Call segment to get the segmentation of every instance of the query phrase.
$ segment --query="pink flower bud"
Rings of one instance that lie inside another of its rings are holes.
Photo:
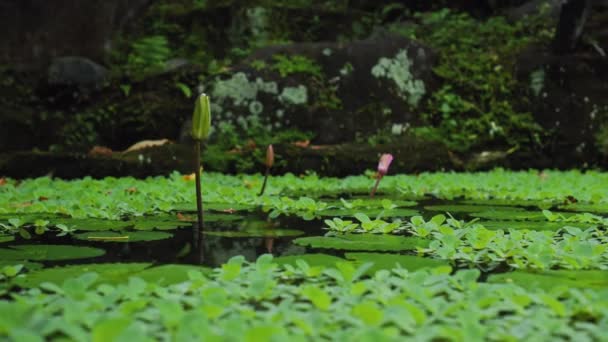
[[[390,154],[383,154],[381,155],[377,170],[380,176],[384,176],[388,171],[390,165],[394,157]]]

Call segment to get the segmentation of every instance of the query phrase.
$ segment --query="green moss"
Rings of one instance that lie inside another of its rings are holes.
[[[292,55],[288,56],[279,54],[273,56],[273,60],[276,62],[272,65],[272,69],[280,73],[281,77],[286,77],[292,74],[298,73],[302,73],[311,75],[314,77],[322,77],[322,73],[321,66],[314,61],[304,56],[298,55]]]
[[[531,43],[548,42],[551,35],[547,21],[532,17],[513,23],[507,21],[504,17],[496,16],[483,21],[476,20],[467,14],[453,12],[446,9],[437,12],[416,14],[419,25],[402,30],[395,26],[393,29],[432,47],[439,53],[439,63],[434,69],[435,74],[442,80],[443,86],[429,97],[424,106],[426,110],[422,116],[427,126],[414,130],[419,134],[445,142],[453,150],[465,151],[483,145],[500,144],[514,146],[534,143],[533,138],[540,132],[540,128],[529,113],[518,110],[516,105],[522,89],[530,88],[530,84],[520,84],[515,77],[514,68],[517,54]],[[533,84],[538,91],[538,80]]]

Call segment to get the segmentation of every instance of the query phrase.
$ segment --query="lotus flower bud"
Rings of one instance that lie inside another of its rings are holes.
[[[274,162],[274,152],[272,144],[271,144],[269,145],[268,145],[266,153],[266,159],[265,163],[267,168],[271,168],[273,166]]]
[[[380,158],[380,159],[377,170],[380,175],[380,176],[384,176],[388,171],[390,165],[394,157],[390,154],[383,154]]]
[[[210,132],[211,123],[210,102],[209,96],[203,93],[196,99],[195,106],[192,123],[192,137],[196,140],[202,140],[207,138]]]

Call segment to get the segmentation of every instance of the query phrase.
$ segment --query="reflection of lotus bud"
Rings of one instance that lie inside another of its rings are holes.
[[[196,99],[195,106],[192,123],[192,137],[196,140],[202,140],[207,138],[209,134],[210,130],[211,123],[210,102],[209,97],[203,93]]]
[[[266,153],[266,161],[265,163],[267,168],[271,168],[274,162],[274,155],[273,146],[269,144]]]
[[[387,173],[389,167],[394,157],[390,154],[383,154],[380,159],[377,170],[380,175],[383,176]]]

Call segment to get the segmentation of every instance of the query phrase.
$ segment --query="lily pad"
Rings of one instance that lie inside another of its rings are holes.
[[[428,247],[430,240],[414,237],[409,237],[390,235],[358,234],[344,234],[333,236],[318,236],[298,238],[294,240],[294,244],[316,248],[323,248],[343,250],[366,251],[403,251],[416,249],[416,247]]]
[[[454,213],[469,213],[491,211],[524,211],[523,208],[500,206],[482,205],[455,204],[454,204],[452,205],[435,205],[425,206],[424,209],[430,211],[436,211]]]
[[[536,230],[540,231],[545,230],[555,231],[567,226],[577,227],[585,230],[585,226],[579,223],[561,222],[535,221],[485,221],[480,223],[486,228],[494,230],[497,229],[501,229],[505,230],[510,229],[521,229]]]
[[[44,266],[40,263],[32,262],[20,262],[4,260],[0,260],[0,269],[1,269],[6,266],[13,266],[18,264],[22,265],[29,271],[37,270],[42,268]]]
[[[319,214],[324,217],[353,217],[354,214],[358,213],[362,213],[366,214],[369,218],[375,218],[382,214],[382,216],[380,217],[387,218],[412,217],[421,214],[417,211],[412,209],[401,209],[397,208],[389,210],[384,210],[380,208],[367,209],[365,208],[357,208],[355,209],[330,209],[321,211]]]
[[[12,235],[0,235],[0,243],[9,242],[14,240],[14,236]]]
[[[305,233],[299,230],[289,229],[274,229],[252,228],[243,230],[227,231],[204,231],[204,234],[212,236],[229,237],[290,237],[299,236]]]
[[[188,274],[191,272],[201,272],[205,274],[210,274],[213,270],[206,267],[195,265],[166,264],[168,265],[165,265],[148,268],[140,272],[133,274],[133,276],[137,277],[149,282],[152,282],[158,285],[163,286],[179,283],[189,280]]]
[[[313,266],[318,266],[333,267],[336,263],[341,262],[345,262],[346,260],[342,258],[336,256],[320,253],[311,253],[309,254],[293,255],[277,257],[273,259],[273,262],[282,265],[288,264],[294,266],[296,265],[297,260],[301,260],[305,261],[308,265]]]
[[[473,205],[492,206],[524,207],[535,207],[541,209],[549,209],[554,206],[554,201],[542,201],[524,200],[502,199],[482,199],[478,200],[463,200],[458,203]]]
[[[498,210],[496,211],[487,211],[471,213],[470,216],[481,218],[495,220],[521,220],[542,221],[546,221],[546,218],[541,211],[533,211],[511,210]],[[559,214],[563,214],[567,217],[572,215],[572,213],[559,212]],[[553,213],[558,214],[558,211]]]
[[[165,232],[151,231],[130,231],[128,232],[88,232],[73,235],[77,239],[89,241],[110,242],[130,242],[153,241],[171,238],[173,235]]]
[[[449,266],[449,262],[444,260],[434,259],[417,256],[381,253],[345,253],[346,259],[352,260],[358,263],[372,262],[374,265],[368,270],[368,274],[373,275],[379,270],[386,269],[391,269],[397,267],[397,265],[412,271],[427,267],[432,267]]]
[[[219,212],[244,211],[249,211],[255,209],[255,206],[251,205],[241,204],[213,203],[203,203],[204,210],[207,211],[207,210]],[[195,212],[197,211],[197,207],[195,202],[190,202],[186,203],[180,203],[173,206],[173,211]]]
[[[19,277],[14,280],[15,284],[24,287],[35,287],[45,282],[49,282],[61,285],[66,280],[76,278],[85,273],[92,272],[98,273],[99,277],[96,282],[98,284],[102,283],[113,284],[124,282],[132,275],[150,266],[148,263],[111,263],[109,264],[96,264],[74,265],[69,266],[48,268],[28,273],[23,277]]]
[[[564,210],[579,212],[585,212],[605,214],[608,213],[608,203],[596,204],[574,203],[575,204],[563,205],[558,206],[559,209]]]
[[[163,286],[179,283],[189,279],[188,274],[190,271],[208,273],[212,271],[208,268],[194,265],[165,265],[151,268],[149,263],[110,263],[106,264],[96,264],[74,265],[44,269],[26,274],[25,276],[16,278],[13,282],[22,287],[35,287],[45,282],[50,282],[61,285],[65,280],[75,278],[87,272],[96,272],[99,276],[94,284],[118,284],[127,282],[129,278],[136,277]]]
[[[60,245],[17,245],[15,246],[10,246],[7,248],[0,248],[0,260],[23,260],[50,261],[76,259],[89,258],[100,256],[106,253],[104,250],[96,248],[80,246]]]
[[[176,219],[160,219],[152,217],[141,217],[131,220],[132,228],[136,230],[140,230],[144,231],[157,229],[158,230],[174,230],[180,228],[192,226],[191,222],[180,221]]]
[[[505,273],[490,275],[487,281],[491,283],[514,283],[528,289],[534,289],[539,288],[544,290],[548,290],[560,286],[582,288],[589,288],[604,289],[608,288],[608,271],[604,270],[551,270],[542,272],[522,271],[517,271]]]
[[[123,229],[129,226],[131,224],[127,221],[110,220],[94,219],[86,219],[64,218],[60,218],[58,219],[53,219],[50,223],[51,226],[58,224],[63,224],[69,227],[73,227],[78,230],[85,231],[118,231]]]

